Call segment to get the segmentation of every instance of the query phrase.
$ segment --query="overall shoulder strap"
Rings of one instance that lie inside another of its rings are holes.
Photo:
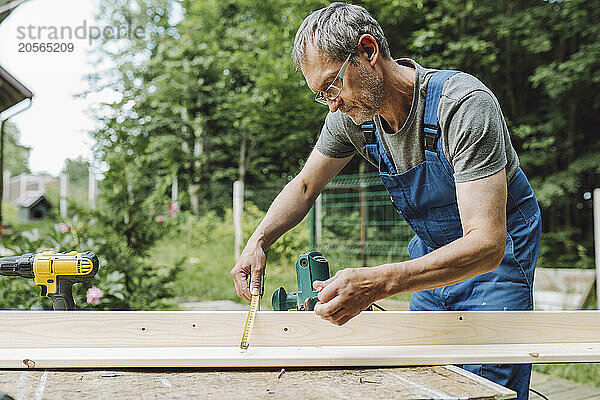
[[[450,77],[460,72],[461,71],[449,70],[441,70],[432,75],[427,85],[427,90],[424,117],[424,149],[434,152],[437,152],[437,142],[441,134],[441,130],[438,121],[437,112],[444,84]]]

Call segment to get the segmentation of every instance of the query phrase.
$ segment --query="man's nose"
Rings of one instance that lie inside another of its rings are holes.
[[[332,113],[337,111],[343,102],[340,95],[334,100],[327,100],[328,106],[331,113],[332,111]]]

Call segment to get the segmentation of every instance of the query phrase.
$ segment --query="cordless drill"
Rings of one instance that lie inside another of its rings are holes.
[[[72,294],[72,284],[86,282],[92,279],[98,271],[99,264],[98,259],[92,252],[78,253],[74,251],[68,253],[44,252],[36,254],[30,253],[19,256],[5,257],[0,258],[0,275],[17,276],[28,278],[33,278],[36,285],[41,286],[41,296],[52,298],[54,310],[75,310],[75,305]]]

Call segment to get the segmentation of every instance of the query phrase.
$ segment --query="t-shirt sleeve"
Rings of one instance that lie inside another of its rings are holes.
[[[470,181],[486,177],[495,174],[507,165],[507,160],[504,136],[505,122],[499,106],[493,95],[484,90],[475,90],[459,101],[450,120],[445,128],[448,133],[448,159],[454,170],[454,177],[456,182]]]
[[[324,155],[333,158],[344,158],[355,154],[356,149],[348,137],[347,129],[346,125],[348,121],[345,121],[341,112],[330,113],[327,116],[316,144],[317,150]]]

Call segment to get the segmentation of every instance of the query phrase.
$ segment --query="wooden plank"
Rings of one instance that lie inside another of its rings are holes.
[[[600,362],[600,311],[550,312],[365,312],[340,328],[308,312],[259,312],[250,349],[246,351],[239,350],[239,342],[246,312],[27,312],[9,311],[0,313],[0,368],[170,367],[230,367],[381,366],[508,363]]]
[[[463,345],[557,343],[600,343],[600,311],[553,311],[541,312],[519,311],[481,312],[364,312],[343,326],[336,326],[320,318],[311,312],[286,312],[262,311],[257,316],[251,347],[306,346],[394,346],[419,345]],[[246,311],[216,312],[207,311],[123,312],[96,312],[74,311],[55,312],[37,311],[1,311],[0,316],[0,334],[2,348],[119,347],[238,347],[244,323]]]
[[[545,363],[568,362],[600,362],[600,344],[568,343],[547,344],[464,345],[378,346],[329,346],[279,347],[252,347],[247,350],[241,350],[237,347],[158,347],[128,348],[34,348],[12,349],[0,348],[0,368],[110,368],[133,367],[250,367],[339,367],[362,366],[404,366],[460,364]]]

